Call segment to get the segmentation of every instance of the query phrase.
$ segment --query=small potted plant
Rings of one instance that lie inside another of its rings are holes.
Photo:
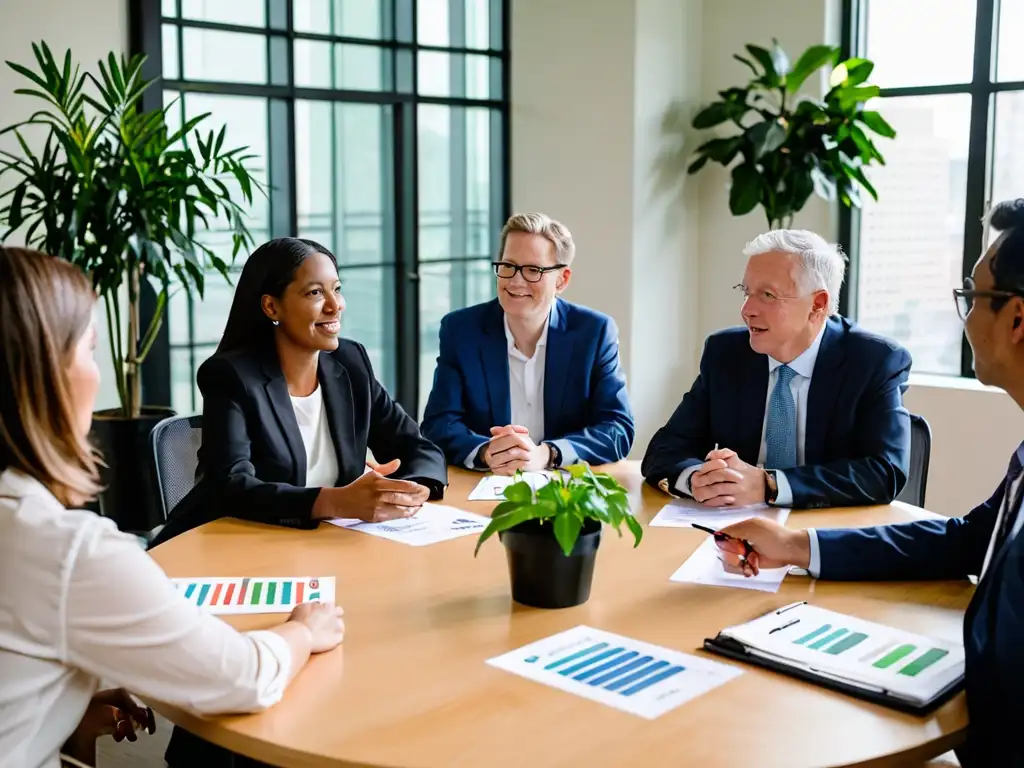
[[[641,543],[643,528],[630,511],[626,489],[608,474],[593,472],[587,464],[581,463],[555,474],[549,483],[536,491],[517,473],[515,482],[504,490],[505,500],[494,509],[491,521],[479,537],[474,555],[478,553],[481,545],[496,532],[506,548],[513,600],[522,604],[544,608],[564,608],[584,603],[589,598],[596,555],[600,542],[603,522],[613,525],[621,537],[620,525],[624,522],[635,537],[634,547]]]

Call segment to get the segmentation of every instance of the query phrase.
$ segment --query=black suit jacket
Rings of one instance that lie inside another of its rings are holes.
[[[310,513],[320,488],[306,488],[306,456],[284,376],[274,350],[266,354],[243,351],[212,356],[200,367],[197,380],[204,399],[202,444],[198,454],[197,485],[177,506],[155,544],[209,521],[227,516],[298,528],[316,527]],[[394,478],[413,480],[431,489],[431,499],[440,499],[447,484],[447,468],[443,452],[422,436],[417,425],[376,380],[365,349],[359,344],[342,338],[336,351],[320,353],[318,375],[339,467],[338,487],[351,483],[364,472],[368,447],[379,463],[398,458],[402,464]]]
[[[794,509],[890,503],[906,484],[910,449],[910,419],[902,401],[911,365],[911,355],[898,344],[864,330],[842,317],[828,319],[808,390],[804,466],[783,469],[793,494]],[[642,463],[642,474],[655,487],[663,477],[673,485],[682,471],[701,462],[715,444],[735,450],[743,461],[754,466],[758,462],[768,393],[769,369],[768,358],[750,348],[748,329],[741,327],[718,332],[708,337],[696,381],[666,425],[653,437]]]

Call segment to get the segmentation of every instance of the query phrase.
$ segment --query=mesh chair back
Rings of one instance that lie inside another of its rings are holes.
[[[909,471],[907,484],[896,499],[916,506],[923,507],[925,502],[927,479],[929,469],[931,442],[932,437],[930,427],[925,418],[915,414],[911,414],[911,446]]]
[[[155,470],[160,492],[161,502],[165,521],[179,502],[194,488],[198,458],[197,454],[202,440],[202,416],[169,417],[157,424],[152,433],[152,441]]]

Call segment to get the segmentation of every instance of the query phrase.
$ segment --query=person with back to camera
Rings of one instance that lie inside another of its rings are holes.
[[[98,458],[87,441],[100,378],[93,356],[96,334],[92,316],[96,298],[85,276],[68,262],[33,251],[0,246],[0,682],[0,762],[21,768],[57,768],[65,756],[68,765],[95,765],[96,737],[106,734],[135,741],[137,727],[153,728],[152,715],[125,691],[201,714],[255,712],[274,705],[311,654],[331,650],[341,642],[344,631],[340,607],[312,602],[296,607],[286,622],[264,631],[242,633],[187,602],[133,536],[119,532],[111,520],[79,508],[99,491]],[[125,688],[97,691],[102,680]]]

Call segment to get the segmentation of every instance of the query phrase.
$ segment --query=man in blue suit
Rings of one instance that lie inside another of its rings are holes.
[[[897,344],[866,331],[836,314],[845,265],[844,255],[816,234],[798,230],[775,230],[759,236],[744,249],[748,259],[743,282],[735,287],[745,296],[741,313],[745,326],[715,333],[707,339],[697,379],[666,425],[653,437],[641,466],[646,480],[670,494],[690,496],[711,507],[765,503],[800,508],[886,503],[894,499],[906,482],[910,441],[909,415],[902,403],[911,364],[910,354]]]
[[[510,475],[517,470],[538,470],[566,466],[578,460],[599,464],[618,461],[628,454],[634,438],[634,422],[619,361],[617,328],[610,317],[557,298],[569,284],[575,247],[568,229],[542,213],[512,215],[502,230],[499,260],[493,264],[497,282],[497,299],[448,314],[441,322],[439,358],[422,425],[423,434],[443,450],[450,464]]]
[[[725,557],[733,569],[742,568],[747,576],[764,569],[791,564],[807,568],[813,577],[838,580],[966,579],[970,574],[981,577],[965,616],[966,688],[970,723],[966,744],[956,751],[963,766],[1024,766],[1024,745],[1014,737],[1024,715],[1021,693],[1024,685],[1024,548],[1022,498],[1024,494],[1024,442],[1010,458],[1008,471],[991,497],[962,518],[919,521],[872,528],[792,531],[776,524],[752,520],[724,528],[728,534],[749,541],[755,550],[741,567],[731,542],[725,545]],[[974,366],[979,381],[1002,388],[1024,409],[1024,198],[997,206],[989,217],[993,229],[1003,232],[954,295],[974,356]],[[974,439],[985,439],[980,430]]]

